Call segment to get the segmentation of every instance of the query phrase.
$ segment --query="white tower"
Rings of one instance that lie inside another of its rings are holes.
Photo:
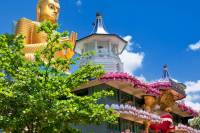
[[[123,51],[125,48],[127,44],[127,41],[126,41],[122,38],[119,36],[115,34],[110,34],[106,31],[104,27],[103,20],[102,16],[98,13],[96,15],[96,20],[94,25],[94,29],[92,33],[92,34],[78,40],[75,47],[75,52],[81,55],[89,51],[96,51],[96,54],[88,59],[91,61],[96,64],[102,64],[107,72],[123,72],[123,64],[120,59],[119,56]],[[89,60],[83,60],[81,62],[85,63]]]

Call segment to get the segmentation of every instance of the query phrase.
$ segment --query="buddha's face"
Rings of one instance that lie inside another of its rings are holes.
[[[39,16],[39,20],[40,22],[45,20],[49,20],[53,23],[56,23],[59,15],[60,6],[58,2],[58,0],[44,0],[40,6],[39,9],[40,10],[39,13],[40,11]]]

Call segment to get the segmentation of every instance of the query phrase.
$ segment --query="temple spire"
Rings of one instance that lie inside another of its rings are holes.
[[[163,67],[163,73],[162,78],[164,79],[168,79],[169,81],[170,78],[168,70],[168,65],[166,63]]]
[[[108,34],[108,33],[105,29],[103,21],[103,18],[100,13],[96,13],[96,20],[94,24],[94,29],[92,33],[93,34]]]

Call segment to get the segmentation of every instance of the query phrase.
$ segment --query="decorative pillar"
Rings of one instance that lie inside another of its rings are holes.
[[[144,121],[145,131],[145,133],[149,133],[149,128],[151,123],[149,122],[151,121]]]
[[[149,95],[145,95],[144,98],[144,110],[148,112],[151,112],[151,109],[155,103],[156,99],[155,96]]]
[[[94,40],[95,46],[95,51],[98,51],[97,44],[97,40]]]
[[[112,53],[112,43],[113,42],[109,41],[109,55],[113,54]]]
[[[148,112],[151,112],[151,110],[153,106],[154,105],[156,100],[155,96],[149,95],[145,95],[144,98],[144,110]],[[149,133],[149,129],[151,122],[149,121],[144,121],[145,131],[145,133]]]

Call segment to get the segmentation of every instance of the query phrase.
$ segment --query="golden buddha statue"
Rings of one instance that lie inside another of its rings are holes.
[[[46,20],[53,22],[51,23],[55,23],[57,22],[60,10],[59,0],[38,0],[38,2],[36,12],[36,21],[33,21],[25,18],[21,18],[17,23],[16,28],[16,33],[14,34],[21,34],[25,36],[24,40],[23,41],[25,46],[24,50],[26,59],[33,60],[34,58],[34,53],[38,50],[46,45],[47,37],[47,36],[45,33],[41,32],[37,33],[37,28],[40,24],[40,22],[42,22]],[[67,58],[71,58],[74,54],[73,50],[71,49],[66,49],[62,51],[60,51],[58,55]],[[70,41],[74,46],[77,38],[77,34],[73,32],[68,39],[64,39],[61,41]]]

